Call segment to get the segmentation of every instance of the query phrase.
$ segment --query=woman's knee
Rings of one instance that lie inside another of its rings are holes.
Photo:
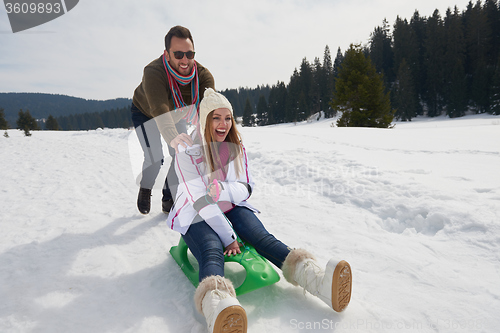
[[[214,241],[206,242],[202,248],[200,249],[200,253],[201,257],[205,260],[212,261],[214,260],[219,261],[224,261],[223,248],[222,244],[219,239],[219,241]]]

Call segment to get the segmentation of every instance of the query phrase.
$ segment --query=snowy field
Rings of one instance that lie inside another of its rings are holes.
[[[283,278],[276,284],[238,297],[247,312],[250,332],[499,332],[500,322],[500,117],[477,115],[451,120],[443,117],[396,124],[395,129],[338,128],[330,126],[332,121],[241,129],[257,183],[251,202],[262,211],[260,218],[271,232],[291,247],[303,247],[314,253],[323,265],[331,256],[347,260],[353,268],[353,291],[351,303],[343,313],[335,313],[318,299],[287,283]],[[134,131],[117,129],[83,132],[34,132],[31,138],[16,130],[9,130],[10,139],[0,136],[0,332],[161,332],[182,333],[207,332],[204,318],[195,311],[193,301],[194,289],[167,251],[178,242],[179,235],[167,228],[160,201],[161,189],[154,189],[152,212],[147,216],[140,215],[136,209],[137,187],[135,178],[142,162]]]

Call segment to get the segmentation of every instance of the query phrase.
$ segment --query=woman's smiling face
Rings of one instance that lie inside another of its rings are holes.
[[[212,122],[212,136],[216,142],[223,142],[226,138],[232,126],[232,116],[230,110],[226,108],[220,108],[213,111]]]

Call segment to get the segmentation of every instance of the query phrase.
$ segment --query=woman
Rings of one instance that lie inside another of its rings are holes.
[[[235,255],[241,252],[237,236],[243,241],[252,244],[259,253],[281,269],[286,280],[293,284],[298,285],[321,299],[336,311],[342,311],[349,303],[351,292],[352,279],[350,266],[347,262],[331,259],[324,270],[319,267],[311,254],[303,249],[291,249],[284,244],[267,231],[255,214],[258,211],[247,202],[252,193],[254,185],[249,168],[247,155],[234,121],[232,106],[224,96],[210,88],[205,91],[203,99],[200,104],[200,121],[194,146],[189,147],[179,145],[175,163],[176,172],[180,182],[174,206],[168,216],[169,227],[180,232],[188,247],[199,263],[199,285],[195,293],[195,303],[197,310],[205,316],[210,332],[220,332],[226,326],[238,327],[239,332],[246,332],[247,323],[246,314],[236,298],[234,288],[230,280],[224,278],[224,255]]]

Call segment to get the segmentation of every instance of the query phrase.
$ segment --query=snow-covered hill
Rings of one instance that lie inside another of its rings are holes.
[[[260,128],[241,128],[257,185],[251,200],[263,213],[259,216],[269,230],[291,247],[303,247],[316,254],[323,264],[333,255],[351,262],[354,280],[352,302],[344,313],[336,314],[317,299],[282,280],[276,284],[241,296],[240,301],[247,311],[250,332],[498,332],[500,299],[500,117],[478,115],[452,120],[443,118],[417,119],[410,123],[398,123],[394,129],[331,128],[331,120],[296,125],[290,124]],[[10,138],[0,137],[0,332],[206,332],[204,318],[195,312],[192,299],[195,290],[168,253],[169,248],[178,242],[179,235],[167,228],[161,208],[159,188],[154,190],[152,213],[141,216],[134,205],[138,189],[135,180],[142,161],[134,131],[116,129],[84,132],[33,132],[32,137],[24,137],[21,131],[9,131]]]

